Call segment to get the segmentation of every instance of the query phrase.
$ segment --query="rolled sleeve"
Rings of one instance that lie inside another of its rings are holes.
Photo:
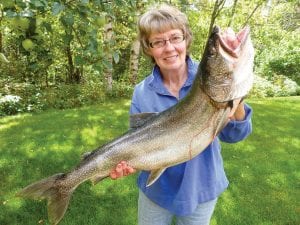
[[[234,143],[242,140],[246,138],[251,134],[252,130],[252,123],[251,119],[253,110],[252,109],[249,105],[245,104],[245,113],[246,111],[245,119],[241,121],[237,121],[235,120],[229,122],[219,135],[219,139],[224,142],[230,143]]]

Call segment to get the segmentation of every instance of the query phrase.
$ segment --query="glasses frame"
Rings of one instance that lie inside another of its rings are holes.
[[[185,35],[181,34],[183,35],[175,35],[168,39],[157,40],[149,43],[149,45],[150,47],[155,49],[157,48],[161,48],[165,46],[168,40],[171,44],[178,44],[184,41],[185,39]],[[153,46],[153,44],[155,44],[155,42],[160,42],[163,44],[160,46]],[[182,40],[178,41],[177,39],[177,41],[174,39],[179,37],[182,37]]]

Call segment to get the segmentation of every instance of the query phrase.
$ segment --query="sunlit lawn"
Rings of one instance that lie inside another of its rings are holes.
[[[251,224],[256,225],[277,225],[300,224],[300,190],[300,162],[299,158],[300,142],[300,97],[291,97],[260,100],[248,100],[254,110],[253,125],[253,134],[246,140],[237,144],[223,144],[223,154],[226,172],[231,183],[229,188],[220,198],[212,221],[213,225]],[[97,147],[126,131],[128,127],[128,116],[129,100],[120,100],[107,103],[73,110],[55,111],[49,111],[33,115],[29,114],[0,118],[0,225],[9,225],[48,224],[45,201],[40,202],[15,198],[15,193],[23,187],[34,181],[56,173],[68,171],[79,163],[81,154]],[[81,185],[74,193],[68,210],[60,225],[132,225],[136,224],[137,204],[137,190],[135,182],[136,175],[116,181],[106,180],[93,187],[88,181]]]
[[[283,225],[292,225],[300,224],[300,125],[300,97],[294,97],[292,98],[278,98],[262,100],[254,100],[248,101],[254,109],[253,124],[253,134],[246,140],[237,144],[223,144],[223,154],[226,172],[231,183],[229,189],[222,196],[220,200],[212,224],[224,225],[223,224]]]

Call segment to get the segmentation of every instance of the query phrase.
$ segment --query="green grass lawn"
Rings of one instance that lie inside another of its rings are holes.
[[[254,109],[253,122],[253,134],[246,140],[237,144],[223,144],[223,154],[226,172],[231,183],[229,188],[220,198],[211,225],[275,225],[283,225],[300,224],[300,162],[299,158],[300,142],[300,97],[290,97],[288,98],[276,98],[260,100],[252,99],[248,101]],[[81,154],[103,144],[126,131],[128,127],[128,116],[129,100],[120,100],[100,105],[71,110],[57,111],[49,111],[33,115],[29,114],[0,118],[0,225],[21,225],[48,224],[46,208],[46,203],[42,201],[25,200],[14,197],[15,193],[28,184],[53,174],[70,170],[79,163]],[[137,175],[133,175],[116,181],[107,179],[93,187],[89,181],[79,186],[72,197],[69,207],[60,225],[135,225],[137,212],[137,189],[135,181]]]

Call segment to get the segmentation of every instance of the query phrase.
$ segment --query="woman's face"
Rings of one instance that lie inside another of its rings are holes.
[[[178,70],[180,67],[185,66],[186,53],[187,49],[186,40],[181,41],[183,34],[180,29],[172,29],[162,33],[155,33],[150,35],[149,40],[150,46],[147,53],[154,58],[156,64],[160,67],[161,71],[167,71]],[[157,42],[160,43],[164,42],[164,40],[169,40],[166,41],[164,46],[160,47],[155,46]],[[152,43],[153,49],[151,46]]]

